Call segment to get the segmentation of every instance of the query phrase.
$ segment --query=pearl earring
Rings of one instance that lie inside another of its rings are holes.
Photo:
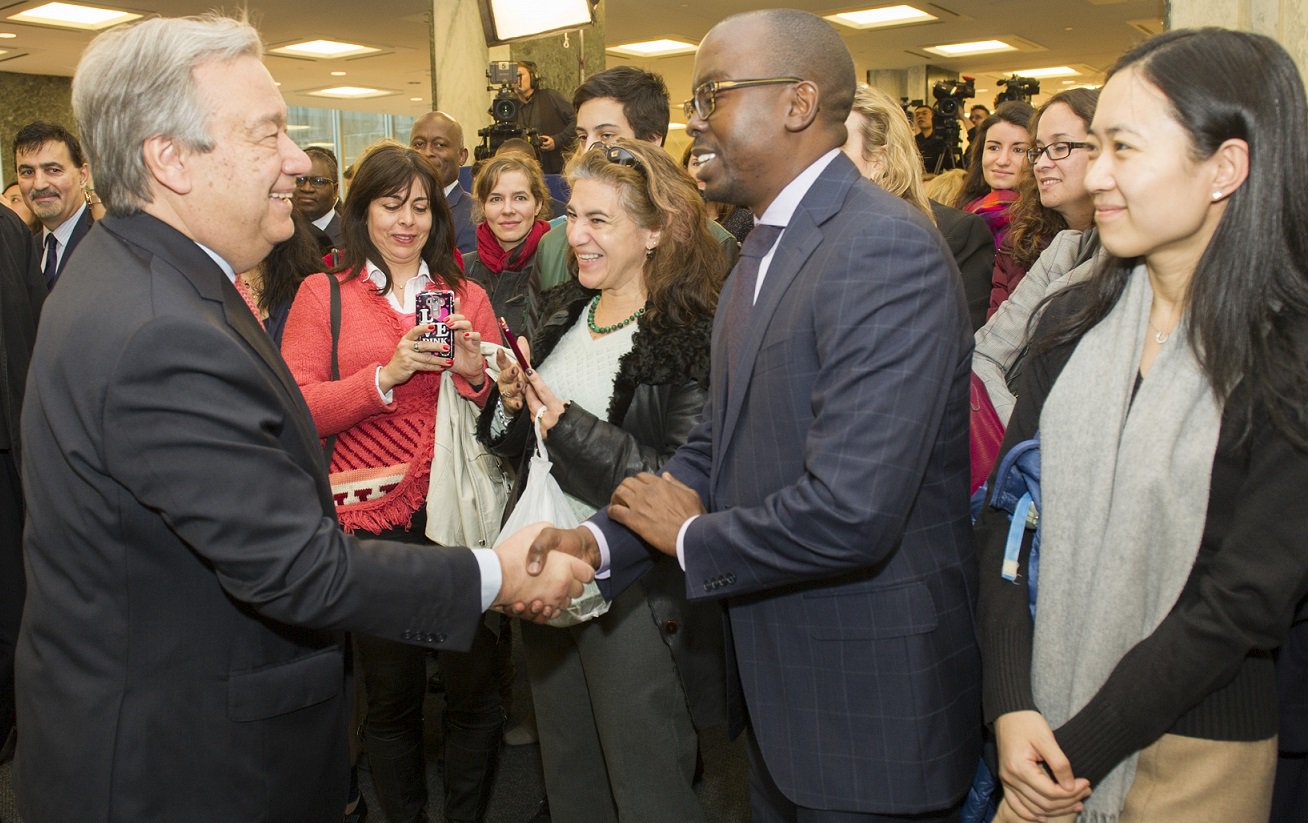
[[[1212,197],[1213,201],[1217,201],[1221,199],[1223,193],[1219,190],[1212,191]]]

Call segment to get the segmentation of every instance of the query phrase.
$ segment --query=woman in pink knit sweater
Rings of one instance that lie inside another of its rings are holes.
[[[499,339],[494,316],[486,292],[463,276],[455,260],[451,217],[429,161],[408,147],[386,144],[369,152],[360,163],[344,207],[344,250],[338,271],[306,278],[292,305],[283,341],[283,355],[300,387],[321,437],[335,437],[330,472],[341,527],[406,542],[425,543],[425,515],[441,372],[452,368],[458,393],[481,407],[491,388],[479,350],[480,338]],[[423,757],[422,706],[426,683],[425,648],[392,638],[357,637],[369,702],[364,737],[373,779],[387,817],[393,822],[426,821],[426,781]],[[470,652],[439,652],[446,687],[445,744],[445,818],[452,821],[481,821],[491,783],[503,720],[495,668],[496,631],[483,624]],[[430,327],[415,325],[415,295],[426,289],[449,289],[456,294],[456,311],[449,320],[455,336],[454,350],[420,339]],[[333,381],[330,277],[339,281],[341,307],[337,354],[339,378]]]

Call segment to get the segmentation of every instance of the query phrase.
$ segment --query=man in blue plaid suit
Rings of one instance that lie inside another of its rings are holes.
[[[968,378],[972,343],[957,271],[937,231],[915,210],[866,181],[840,152],[855,84],[853,60],[830,24],[802,11],[771,10],[730,17],[711,30],[698,49],[688,125],[708,199],[746,205],[759,219],[720,298],[714,329],[711,391],[703,421],[660,476],[642,475],[623,482],[608,509],[576,531],[545,531],[535,549],[563,548],[587,555],[600,569],[606,594],[621,591],[648,568],[650,547],[681,559],[690,597],[718,599],[726,605],[732,733],[751,727],[751,801],[755,821],[954,820],[980,752],[979,663],[974,624],[977,572],[969,526]]]

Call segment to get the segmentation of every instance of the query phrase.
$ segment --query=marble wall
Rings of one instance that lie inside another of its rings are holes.
[[[71,104],[71,78],[63,77],[0,72],[0,98],[4,103],[0,108],[0,170],[5,185],[15,179],[12,147],[14,136],[19,128],[36,120],[46,120],[59,123],[76,133]]]
[[[1165,14],[1165,22],[1168,29],[1207,26],[1217,26],[1254,32],[1270,36],[1284,46],[1299,66],[1301,76],[1308,67],[1308,19],[1304,16],[1301,0],[1167,0]]]

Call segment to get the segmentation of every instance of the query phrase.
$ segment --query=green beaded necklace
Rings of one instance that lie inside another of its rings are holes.
[[[612,325],[603,327],[596,325],[595,316],[601,295],[596,295],[589,306],[587,317],[588,326],[591,332],[598,335],[605,335],[619,330],[631,324],[646,312],[646,307],[642,306],[626,319]]]

